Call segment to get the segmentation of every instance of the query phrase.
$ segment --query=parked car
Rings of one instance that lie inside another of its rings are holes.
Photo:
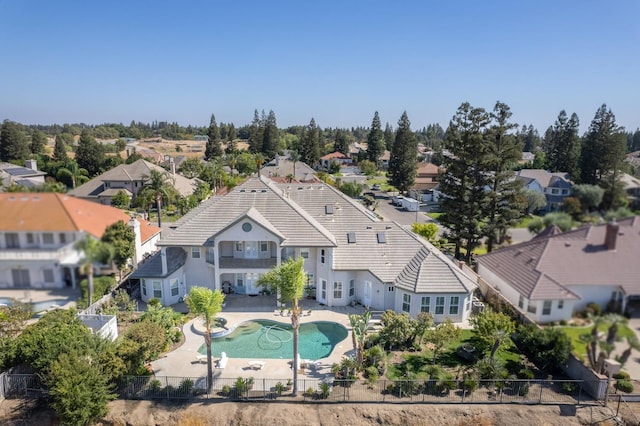
[[[370,188],[375,191],[379,191],[381,189],[380,184],[375,184]]]

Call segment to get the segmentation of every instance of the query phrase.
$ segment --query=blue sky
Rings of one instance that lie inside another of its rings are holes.
[[[249,123],[255,109],[275,112],[280,127],[308,123],[312,116],[321,127],[369,126],[376,109],[384,122],[395,124],[405,109],[415,129],[438,121],[444,128],[462,101],[490,110],[498,99],[511,106],[514,122],[534,125],[542,134],[562,109],[578,114],[584,132],[598,107],[604,102],[611,108],[620,124],[634,131],[640,124],[637,104],[640,99],[640,2],[634,0],[420,1],[205,1],[72,1],[0,0],[0,118],[26,123],[83,122],[177,121],[181,124],[207,125],[212,112],[220,122]]]

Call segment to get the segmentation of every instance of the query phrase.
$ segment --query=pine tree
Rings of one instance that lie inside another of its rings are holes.
[[[206,144],[205,151],[205,161],[212,161],[222,156],[222,152],[219,128],[217,124],[216,119],[214,114],[212,114],[210,120],[210,124],[207,132],[208,140]]]
[[[563,109],[559,114],[557,120],[545,136],[545,151],[547,166],[551,172],[567,172],[573,180],[579,177],[581,145],[580,136],[578,136],[579,126],[579,121],[578,117],[574,112],[569,119],[566,112]]]
[[[368,146],[367,147],[367,159],[372,162],[378,167],[380,158],[384,152],[385,144],[384,134],[381,129],[381,124],[378,111],[375,111],[370,130],[367,139]]]
[[[105,158],[103,147],[94,138],[89,129],[84,129],[81,134],[76,151],[75,159],[79,167],[85,169],[88,171],[90,177],[97,175],[100,171],[100,169],[104,162]]]
[[[541,142],[541,140],[537,130],[531,125],[527,126],[525,123],[520,131],[519,136],[522,141],[523,145],[523,151],[535,153],[539,149]]]
[[[23,161],[30,157],[29,144],[25,135],[16,123],[5,119],[0,130],[0,161]]]
[[[581,167],[581,175],[582,183],[591,184],[599,184],[605,188],[602,206],[606,209],[618,207],[622,189],[619,184],[619,177],[626,153],[626,137],[624,133],[624,129],[616,124],[614,113],[603,104],[597,111],[586,135],[582,146]]]
[[[390,151],[391,151],[395,140],[395,134],[393,130],[393,129],[387,121],[384,132],[385,150]]]
[[[490,185],[486,215],[487,219],[484,225],[483,232],[487,239],[487,251],[491,253],[495,242],[501,243],[505,237],[508,228],[514,225],[520,217],[525,206],[520,200],[519,193],[522,187],[522,181],[515,179],[515,175],[512,169],[522,157],[522,146],[520,141],[515,135],[508,133],[518,125],[508,122],[512,115],[509,106],[501,102],[497,102],[491,115],[493,122],[487,134],[488,145],[487,170]]]
[[[47,143],[47,138],[45,134],[39,130],[35,129],[31,136],[30,150],[32,154],[43,154],[45,150],[45,147]]]
[[[320,154],[320,130],[317,126],[314,118],[312,118],[308,126],[304,131],[300,141],[300,159],[309,166],[314,167],[319,162]]]
[[[260,117],[256,108],[254,111],[254,117],[252,122],[250,126],[249,145],[249,151],[253,153],[261,152],[263,144],[264,121]],[[264,110],[262,115],[264,119]]]
[[[333,152],[339,152],[345,155],[348,151],[348,147],[349,143],[346,132],[343,130],[338,128],[335,132],[334,145]]]
[[[450,229],[447,236],[455,245],[455,257],[460,258],[461,249],[464,243],[466,250],[465,259],[469,262],[474,248],[478,246],[482,233],[482,225],[485,221],[488,202],[488,193],[486,189],[490,184],[488,171],[489,165],[488,156],[489,148],[486,136],[487,128],[490,123],[490,115],[482,108],[475,108],[465,101],[460,107],[450,123],[445,135],[445,147],[452,154],[444,157],[443,165],[446,171],[439,177],[439,186],[441,194],[440,203],[443,213],[438,220]]]
[[[231,123],[229,127],[228,134],[227,145],[225,151],[227,154],[231,154],[235,152],[237,149],[237,145],[236,140],[237,136],[237,132],[233,123]]]
[[[274,158],[278,150],[279,142],[279,132],[277,127],[275,114],[271,109],[265,121],[263,133],[262,146],[261,152],[268,158]]]
[[[63,162],[67,160],[67,154],[65,142],[65,138],[62,135],[64,134],[58,134],[55,138],[55,143],[53,155],[53,160],[57,162]]]
[[[406,192],[413,186],[417,171],[417,161],[418,149],[415,134],[411,131],[410,124],[406,111],[402,115],[398,123],[398,128],[396,132],[395,139],[391,154],[388,173],[389,183],[402,192]]]

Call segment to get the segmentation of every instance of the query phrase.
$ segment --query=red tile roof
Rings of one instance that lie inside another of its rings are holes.
[[[100,239],[107,227],[120,220],[127,222],[131,219],[124,211],[113,207],[104,205],[58,193],[0,193],[0,230],[7,231],[59,232],[64,231],[71,232],[84,231]],[[147,222],[139,220],[141,225],[141,238],[143,243],[160,232],[160,228],[151,225]]]

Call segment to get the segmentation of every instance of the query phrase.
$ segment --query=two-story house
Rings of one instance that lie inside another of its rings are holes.
[[[39,186],[44,184],[47,173],[38,170],[37,163],[35,159],[27,159],[24,167],[13,164],[4,162],[0,163],[0,185],[7,187],[13,185],[17,185],[31,188],[32,187]]]
[[[141,261],[144,255],[155,250],[155,244],[160,235],[160,229],[144,221],[130,217],[119,209],[94,203],[58,193],[0,193],[0,278],[0,288],[44,288],[51,289],[77,286],[78,269],[82,261],[82,254],[75,248],[75,244],[87,235],[97,239],[102,237],[107,227],[121,220],[133,227],[136,234],[135,262]]]
[[[557,211],[561,208],[565,198],[569,197],[572,192],[572,183],[567,173],[561,172],[552,173],[541,169],[522,169],[516,173],[516,178],[522,181],[525,188],[534,190],[543,193],[547,201],[545,211],[550,212]]]
[[[129,164],[123,164],[111,169],[87,182],[68,192],[69,195],[106,205],[110,205],[112,197],[120,191],[124,191],[129,197],[134,198],[144,188],[151,170],[156,170],[162,172],[166,172],[166,170],[143,159],[141,159]],[[175,172],[175,162],[168,173],[170,173],[175,189],[183,196],[191,195],[197,186],[197,179],[188,179],[180,175]]]
[[[447,257],[429,243],[395,223],[381,221],[371,212],[339,191],[322,182],[294,183],[278,182],[262,176],[251,178],[226,195],[214,197],[204,202],[174,224],[175,229],[159,241],[160,252],[137,270],[131,277],[140,279],[142,300],[157,298],[165,305],[177,303],[187,294],[191,286],[198,285],[243,295],[257,294],[262,290],[256,285],[261,275],[290,257],[303,257],[308,280],[307,291],[321,303],[331,306],[344,306],[357,301],[376,310],[390,309],[415,315],[421,312],[432,312],[436,321],[451,317],[455,322],[468,318],[475,283]]]

